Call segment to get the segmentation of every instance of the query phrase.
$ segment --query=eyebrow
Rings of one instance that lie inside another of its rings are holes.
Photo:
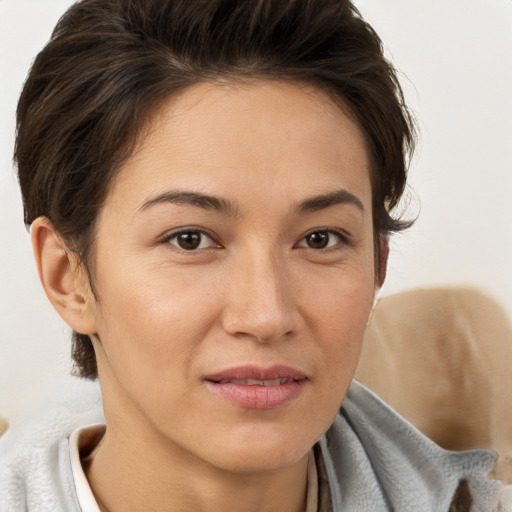
[[[210,210],[225,213],[231,216],[236,216],[238,212],[236,205],[228,200],[200,193],[184,191],[166,191],[144,202],[138,210],[143,211],[156,205],[168,203],[175,204],[181,204],[195,206],[206,210]]]
[[[183,191],[166,191],[144,202],[138,210],[143,211],[156,205],[168,203],[189,205],[205,209],[219,212],[234,216],[238,216],[238,208],[234,203],[228,200],[205,194],[195,192]],[[309,212],[318,211],[339,204],[347,204],[354,205],[364,213],[364,207],[362,203],[356,196],[344,189],[342,189],[308,198],[302,201],[298,204],[297,211],[302,212]]]
[[[334,205],[345,204],[354,205],[363,212],[365,211],[363,204],[360,199],[351,193],[344,189],[340,189],[329,193],[323,194],[306,199],[299,204],[298,209],[299,211],[304,212],[318,211]]]

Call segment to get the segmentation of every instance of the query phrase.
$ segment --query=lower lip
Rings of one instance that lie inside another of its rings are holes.
[[[274,409],[282,406],[288,403],[298,396],[306,382],[306,378],[302,380],[293,381],[283,384],[272,386],[264,386],[256,385],[252,386],[229,383],[219,383],[211,381],[206,381],[209,388],[217,394],[238,406],[243,408],[254,409]]]

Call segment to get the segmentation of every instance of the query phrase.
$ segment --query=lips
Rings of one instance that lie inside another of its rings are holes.
[[[233,383],[231,384],[241,385],[254,386],[258,385],[263,386],[274,386],[278,385],[285,384],[291,380],[287,378],[276,378],[278,379],[266,380],[261,380],[247,379],[243,380],[233,379],[224,379],[218,382],[220,384]]]
[[[254,366],[247,366],[230,369],[208,376],[204,379],[209,389],[222,398],[242,408],[257,409],[273,409],[283,406],[297,397],[301,392],[308,379],[304,373],[288,366],[277,365],[266,369]]]
[[[272,367],[266,368],[255,366],[244,366],[228,369],[218,373],[206,376],[204,380],[219,382],[224,380],[235,381],[274,381],[278,379],[299,380],[307,378],[305,374],[299,370],[293,368],[289,366],[281,365],[273,365]]]

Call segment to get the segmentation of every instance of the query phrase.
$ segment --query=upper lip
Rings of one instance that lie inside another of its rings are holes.
[[[228,369],[222,371],[214,374],[206,375],[205,380],[216,382],[227,380],[244,380],[248,379],[265,381],[263,380],[286,379],[290,379],[299,380],[307,378],[305,374],[301,371],[292,367],[285,365],[276,365],[266,368],[253,365],[249,365],[245,366],[241,366]]]

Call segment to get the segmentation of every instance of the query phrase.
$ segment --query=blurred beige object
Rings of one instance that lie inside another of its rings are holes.
[[[8,425],[5,419],[1,416],[0,417],[0,437],[7,429]]]
[[[506,313],[495,301],[479,291],[471,288],[434,288],[408,291],[386,297],[380,300],[375,309],[367,331],[360,363],[355,376],[427,436],[446,449],[459,450],[478,448],[494,449],[501,456],[493,475],[506,483],[512,483],[512,329]]]

